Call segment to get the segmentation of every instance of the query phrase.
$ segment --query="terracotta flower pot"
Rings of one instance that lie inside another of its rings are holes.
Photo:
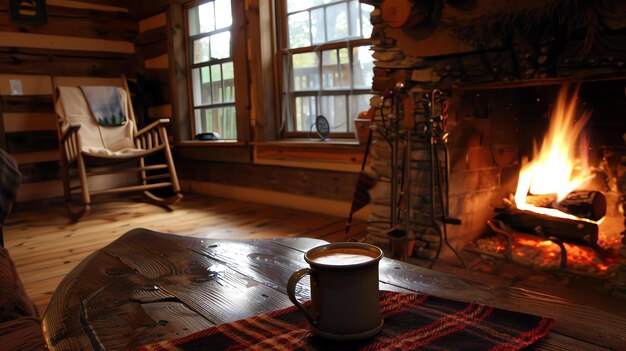
[[[357,138],[358,139],[360,144],[365,144],[367,141],[368,136],[370,129],[371,120],[369,119],[362,119],[358,118],[354,120],[355,126],[355,130]]]

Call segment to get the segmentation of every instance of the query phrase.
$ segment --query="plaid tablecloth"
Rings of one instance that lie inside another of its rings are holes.
[[[134,348],[139,351],[152,350],[365,350],[518,350],[528,346],[546,335],[554,323],[553,319],[508,311],[478,304],[453,301],[426,295],[389,292],[381,292],[381,305],[384,321],[382,332],[369,339],[356,342],[341,342],[325,340],[312,334],[308,323],[301,312],[292,307],[209,328],[185,337]]]

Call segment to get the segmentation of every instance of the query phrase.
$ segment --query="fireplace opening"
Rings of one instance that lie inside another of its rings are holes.
[[[623,190],[619,186],[619,170],[624,154],[624,125],[618,115],[626,93],[623,81],[583,83],[579,86],[537,87],[523,91],[516,89],[512,92],[530,105],[533,116],[524,116],[509,122],[521,124],[530,123],[534,126],[519,133],[511,146],[518,146],[520,153],[516,161],[519,170],[516,187],[508,198],[504,197],[493,218],[487,221],[487,235],[471,241],[467,249],[483,254],[489,254],[536,268],[605,277],[615,276],[621,267],[623,259],[620,255],[624,229],[623,204]],[[511,183],[510,179],[503,179],[504,184]]]

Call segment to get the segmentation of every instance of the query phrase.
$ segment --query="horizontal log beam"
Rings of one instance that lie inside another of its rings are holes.
[[[137,23],[128,17],[93,15],[86,14],[86,16],[69,16],[62,13],[55,15],[48,14],[47,21],[47,25],[43,26],[39,25],[32,25],[13,22],[9,20],[9,14],[5,11],[0,11],[0,28],[4,31],[9,32],[67,36],[126,41],[132,42],[137,38],[138,32],[138,27]],[[112,21],[116,25],[111,25]]]
[[[1,96],[3,113],[53,113],[54,111],[51,95],[32,95],[28,96]]]
[[[32,74],[66,76],[90,76],[113,77],[123,74],[134,76],[134,55],[115,53],[91,52],[64,50],[29,48],[12,48],[2,47],[0,51],[0,73],[11,74],[18,72],[22,74]]]

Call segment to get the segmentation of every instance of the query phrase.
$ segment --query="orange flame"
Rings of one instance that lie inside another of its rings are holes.
[[[529,193],[534,195],[557,194],[557,201],[561,200],[570,192],[586,184],[593,176],[587,166],[577,170],[576,153],[576,145],[584,126],[589,119],[591,113],[585,112],[576,120],[576,112],[578,88],[576,88],[572,96],[568,95],[569,88],[566,84],[561,89],[551,117],[550,126],[539,151],[535,143],[534,152],[535,158],[530,162],[525,158],[523,159],[515,197],[516,206],[521,209],[558,217],[581,220],[577,217],[554,209],[549,209],[535,206],[526,202],[526,198]]]

